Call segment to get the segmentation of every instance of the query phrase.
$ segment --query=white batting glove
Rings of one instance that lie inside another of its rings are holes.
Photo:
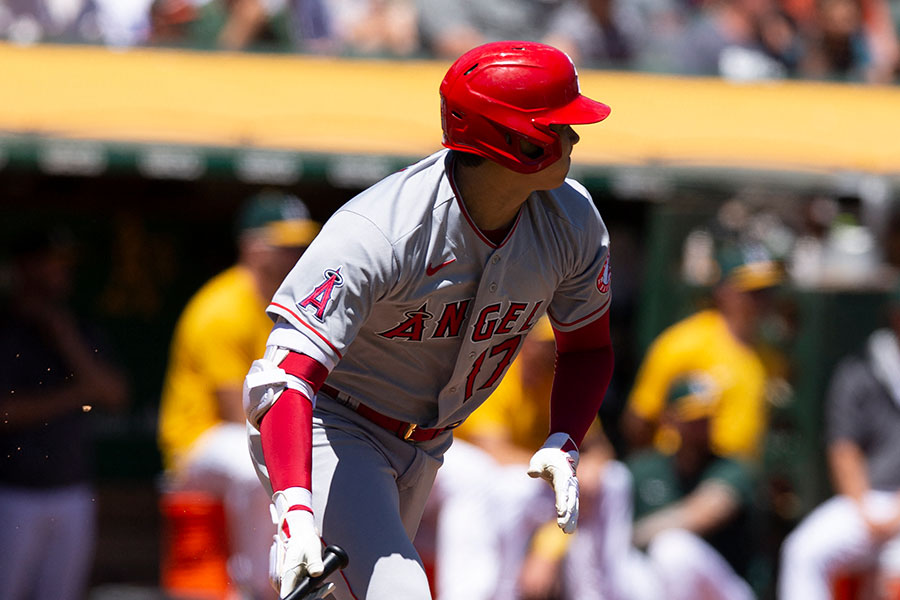
[[[577,525],[579,506],[579,491],[576,470],[579,458],[577,447],[569,435],[562,433],[553,433],[547,439],[542,447],[531,458],[527,474],[535,478],[539,477],[547,481],[554,490],[558,526],[566,533],[573,533]]]
[[[322,574],[324,567],[322,555],[322,543],[316,529],[312,513],[296,506],[311,506],[311,495],[309,491],[298,487],[293,487],[276,493],[273,497],[274,507],[274,520],[278,528],[270,555],[270,579],[282,598],[288,595],[306,575],[314,577]]]

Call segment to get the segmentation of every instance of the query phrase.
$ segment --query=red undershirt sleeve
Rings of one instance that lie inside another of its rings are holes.
[[[612,376],[614,359],[609,330],[609,311],[600,318],[583,328],[569,332],[555,331],[557,349],[555,373],[550,402],[550,433],[565,432],[579,446],[598,413]]]
[[[260,428],[262,448],[271,484],[274,492],[282,491],[290,487],[300,487],[311,490],[312,402],[302,391],[288,387],[261,419]],[[278,365],[288,373],[308,383],[316,393],[329,373],[325,366],[310,357],[299,353],[292,352]]]

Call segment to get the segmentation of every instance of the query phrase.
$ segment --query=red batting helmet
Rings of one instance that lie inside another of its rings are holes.
[[[503,41],[481,45],[463,54],[449,69],[440,86],[443,136],[444,147],[482,156],[520,173],[531,173],[541,170],[559,159],[562,153],[559,136],[550,129],[550,124],[583,124],[599,122],[607,117],[610,111],[608,106],[581,95],[575,67],[568,55],[548,45],[523,41]],[[521,143],[523,139],[543,149],[538,156],[525,155]]]

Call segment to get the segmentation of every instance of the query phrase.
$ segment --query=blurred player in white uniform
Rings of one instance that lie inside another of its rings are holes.
[[[877,330],[870,335],[862,352],[845,358],[837,367],[828,392],[826,419],[827,459],[835,494],[806,516],[785,541],[782,548],[778,593],[780,600],[824,600],[831,597],[831,583],[834,576],[870,570],[878,572],[877,586],[896,585],[900,578],[900,342],[900,287],[896,287],[888,301],[888,327]],[[877,597],[888,597],[885,590]]]
[[[598,410],[614,367],[608,324],[610,285],[608,233],[587,190],[567,176],[572,148],[579,138],[570,125],[602,121],[610,108],[581,95],[572,60],[555,48],[531,42],[507,41],[483,45],[466,53],[451,66],[440,87],[444,149],[372,186],[336,212],[277,291],[267,311],[276,322],[264,358],[253,363],[244,385],[252,455],[277,510],[278,532],[273,555],[273,576],[285,596],[303,576],[322,572],[322,543],[342,545],[350,556],[350,566],[334,578],[336,599],[419,600],[430,598],[427,577],[412,542],[436,472],[452,439],[452,429],[489,397],[520,348],[522,339],[545,312],[551,319],[557,340],[557,360],[548,437],[531,459],[528,474],[546,479],[555,491],[557,520],[563,531],[574,531],[578,515],[577,448]]]
[[[634,453],[624,462],[612,459],[612,448],[599,429],[590,432],[583,443],[579,474],[582,495],[581,522],[576,536],[560,536],[550,522],[533,537],[532,549],[519,571],[518,599],[528,600],[551,597],[549,592],[563,588],[551,596],[579,600],[754,600],[754,592],[741,575],[746,572],[753,549],[753,491],[755,487],[751,469],[738,460],[716,455],[710,447],[711,418],[721,393],[707,373],[692,373],[677,381],[670,390],[662,418],[677,448],[671,455],[652,448]]]

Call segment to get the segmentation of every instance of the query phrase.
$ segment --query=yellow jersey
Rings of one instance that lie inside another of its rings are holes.
[[[711,421],[711,443],[714,451],[723,456],[757,458],[766,421],[766,370],[757,352],[733,336],[721,314],[715,310],[703,310],[667,328],[655,339],[638,371],[628,402],[630,408],[637,416],[650,421],[657,421],[664,410],[670,387],[674,380],[691,372],[702,372],[713,378],[721,394]]]
[[[265,311],[267,302],[259,295],[251,273],[245,267],[233,266],[210,280],[189,301],[178,320],[171,345],[162,394],[159,420],[158,439],[166,470],[173,468],[179,458],[203,432],[221,421],[216,393],[218,389],[233,386],[240,388],[252,361],[262,356],[272,323]]]

